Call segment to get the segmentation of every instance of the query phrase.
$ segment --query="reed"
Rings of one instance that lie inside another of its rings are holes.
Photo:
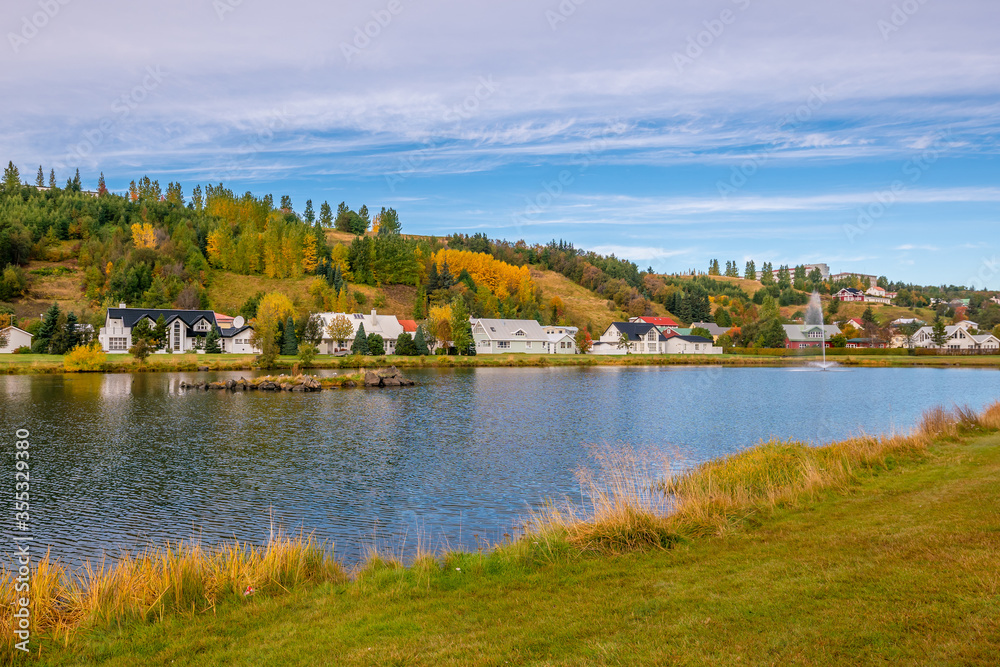
[[[58,641],[67,642],[78,629],[98,624],[162,619],[165,613],[185,613],[194,615],[212,610],[220,602],[258,594],[273,595],[288,591],[291,587],[309,583],[346,581],[346,573],[327,548],[307,536],[289,537],[278,532],[262,547],[234,542],[209,550],[194,542],[149,549],[138,555],[126,554],[115,562],[86,563],[80,570],[72,571],[47,554],[35,564],[31,575],[29,604],[33,636],[47,635]],[[0,569],[0,630],[3,634],[0,655],[5,661],[13,656],[13,610],[16,597],[24,595],[15,590],[17,572],[4,565]]]

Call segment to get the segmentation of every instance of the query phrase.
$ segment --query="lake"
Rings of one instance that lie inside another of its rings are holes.
[[[1000,397],[1000,371],[983,369],[861,368],[843,372],[798,372],[784,368],[599,368],[439,369],[407,372],[421,386],[378,390],[335,390],[312,394],[195,392],[178,388],[182,380],[237,378],[250,373],[208,373],[0,376],[0,413],[3,477],[0,496],[7,511],[4,530],[10,535],[13,513],[13,444],[16,428],[31,430],[32,535],[68,564],[178,539],[200,538],[204,545],[234,538],[257,543],[266,541],[272,521],[293,532],[301,528],[334,543],[338,558],[356,563],[372,541],[408,550],[422,534],[426,546],[475,548],[477,537],[495,541],[541,503],[580,495],[575,472],[593,465],[594,447],[622,444],[670,453],[675,465],[683,466],[735,452],[772,436],[822,443],[862,432],[879,433],[912,428],[925,408],[963,403],[978,409]]]

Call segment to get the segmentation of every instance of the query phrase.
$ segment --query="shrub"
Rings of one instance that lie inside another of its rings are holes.
[[[67,372],[99,372],[104,370],[107,362],[107,356],[96,342],[89,345],[76,347],[67,354],[64,360],[64,367]]]
[[[12,354],[31,354],[31,348],[28,346],[22,346],[13,350]]]

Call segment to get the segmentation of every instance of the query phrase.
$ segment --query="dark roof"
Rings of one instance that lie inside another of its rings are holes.
[[[223,338],[231,338],[238,335],[247,330],[253,328],[249,325],[245,325],[245,326],[237,328],[229,328],[220,330],[221,336]]]
[[[141,318],[149,316],[155,323],[161,315],[168,324],[174,320],[179,318],[189,327],[193,326],[200,320],[204,318],[213,326],[217,325],[214,311],[206,310],[178,310],[131,308],[108,308],[108,318],[122,319],[125,327],[132,328]]]
[[[705,338],[701,336],[689,335],[678,335],[674,338],[678,338],[687,342],[696,343],[712,343],[713,341],[709,339]]]
[[[630,340],[635,341],[640,340],[642,336],[646,335],[652,329],[656,329],[659,334],[658,340],[665,340],[663,334],[659,331],[655,325],[641,322],[613,322],[612,324],[619,332],[627,335]]]

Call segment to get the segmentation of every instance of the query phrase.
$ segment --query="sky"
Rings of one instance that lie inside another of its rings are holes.
[[[79,168],[85,187],[94,188],[102,171],[111,190],[144,176],[185,186],[223,182],[235,191],[289,196],[300,213],[307,201],[396,208],[405,232],[442,235],[458,232],[534,242],[565,239],[582,248],[627,258],[660,272],[707,270],[710,260],[783,264],[826,262],[833,270],[869,273],[918,284],[961,284],[1000,290],[1000,167],[997,160],[1000,119],[1000,4],[992,0],[658,0],[462,0],[361,0],[354,2],[231,0],[6,0],[0,12],[0,159],[13,161],[30,181],[39,166],[54,168],[61,184]]]

